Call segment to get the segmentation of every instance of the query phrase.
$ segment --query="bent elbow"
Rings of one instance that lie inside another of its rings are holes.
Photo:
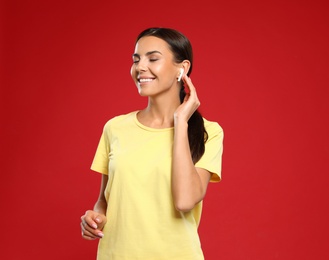
[[[196,204],[191,202],[175,202],[175,208],[177,211],[185,213],[190,211],[194,208]]]

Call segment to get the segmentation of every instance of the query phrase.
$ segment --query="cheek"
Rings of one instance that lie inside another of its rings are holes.
[[[135,78],[136,72],[135,68],[134,67],[136,66],[132,65],[130,70],[130,74],[133,79]]]
[[[167,77],[168,75],[168,68],[166,66],[160,65],[156,65],[158,66],[149,66],[149,69],[151,73],[157,76],[162,78],[163,77]]]

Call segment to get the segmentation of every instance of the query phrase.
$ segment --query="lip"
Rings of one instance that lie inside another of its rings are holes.
[[[149,83],[153,81],[155,78],[153,77],[147,77],[143,76],[145,77],[138,77],[137,80],[139,84]]]

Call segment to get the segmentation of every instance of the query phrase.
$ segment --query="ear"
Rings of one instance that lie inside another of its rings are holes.
[[[191,64],[189,60],[184,60],[182,63],[182,65],[184,69],[184,74],[187,74],[188,73],[190,68],[190,64]]]
[[[183,75],[188,73],[188,72],[190,68],[190,61],[186,60],[185,60],[178,66],[182,66],[179,70],[178,81],[180,81]]]

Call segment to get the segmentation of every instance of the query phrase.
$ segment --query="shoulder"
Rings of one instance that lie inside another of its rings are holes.
[[[105,129],[109,129],[115,127],[121,126],[126,124],[129,123],[134,122],[135,118],[135,116],[138,111],[134,111],[129,113],[116,116],[110,119],[105,123],[104,128]]]
[[[209,136],[223,134],[223,129],[219,124],[218,122],[208,120],[204,118],[203,119],[205,128]]]

